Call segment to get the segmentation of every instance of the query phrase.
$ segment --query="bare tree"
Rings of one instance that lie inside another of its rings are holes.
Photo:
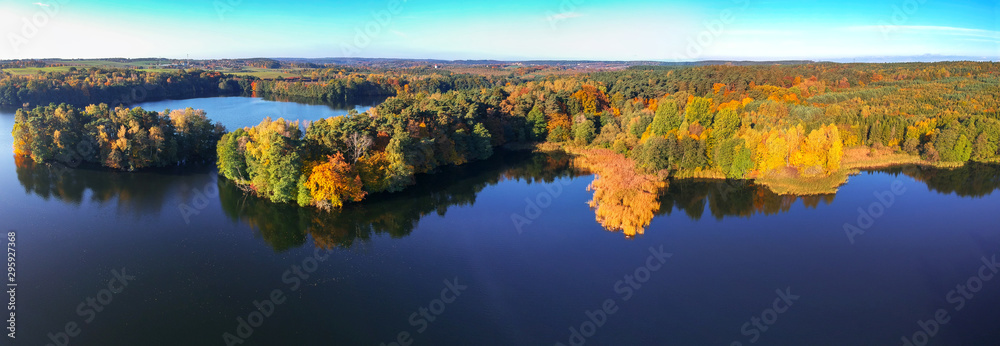
[[[348,147],[349,154],[353,162],[357,162],[358,159],[366,154],[369,148],[373,144],[373,140],[370,136],[355,132],[350,135],[347,140],[346,143]]]

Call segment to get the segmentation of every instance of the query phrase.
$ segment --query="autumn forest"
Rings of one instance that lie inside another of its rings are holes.
[[[954,168],[968,162],[998,162],[1000,153],[1000,63],[950,62],[940,63],[874,64],[813,63],[793,65],[726,66],[636,66],[624,70],[571,74],[533,75],[527,72],[498,75],[450,72],[425,68],[317,67],[308,80],[265,79],[194,70],[167,73],[120,69],[84,68],[30,75],[7,75],[0,78],[0,105],[20,106],[14,129],[15,153],[38,162],[77,161],[119,170],[137,170],[213,160],[221,175],[245,191],[276,203],[290,203],[331,211],[372,194],[398,192],[414,183],[414,176],[491,157],[496,150],[564,151],[575,155],[575,164],[595,173],[593,209],[604,226],[635,235],[652,219],[659,194],[672,181],[689,178],[753,180],[780,194],[829,194],[860,169],[912,164]],[[390,97],[371,111],[305,123],[268,118],[255,127],[231,129],[210,122],[211,115],[193,109],[159,112],[127,107],[135,101],[241,94],[283,96],[333,103],[374,96]]]

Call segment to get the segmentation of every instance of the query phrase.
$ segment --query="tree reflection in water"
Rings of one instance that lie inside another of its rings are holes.
[[[941,169],[924,166],[907,166],[876,170],[872,172],[881,172],[893,175],[903,174],[926,184],[930,190],[943,194],[955,194],[961,197],[985,197],[1000,187],[1000,165],[971,162],[964,166],[953,169]]]
[[[566,154],[533,154],[525,152],[510,152],[498,151],[495,157],[488,160],[455,167],[448,167],[435,174],[418,176],[416,184],[399,193],[370,195],[363,203],[350,204],[339,210],[329,212],[283,204],[275,204],[258,198],[247,196],[239,189],[227,181],[220,182],[220,193],[223,209],[228,217],[251,225],[277,252],[302,245],[309,234],[317,246],[325,248],[350,247],[354,242],[367,240],[376,234],[386,234],[398,238],[408,235],[422,218],[432,213],[443,216],[451,206],[473,205],[479,192],[488,186],[509,180],[552,183],[558,178],[569,178],[581,175],[570,166],[570,156]]]
[[[591,149],[585,151],[585,155],[580,156],[573,162],[595,174],[595,179],[587,189],[595,192],[589,204],[595,211],[597,221],[609,231],[622,231],[626,237],[633,237],[638,234],[642,234],[653,218],[655,213],[660,210],[659,195],[667,184],[650,175],[637,174],[634,161],[605,149]]]
[[[148,214],[161,212],[169,194],[176,194],[180,201],[190,201],[195,197],[196,191],[201,191],[208,184],[216,179],[211,166],[189,167],[174,169],[163,169],[135,172],[120,172],[98,167],[89,168],[83,167],[72,168],[58,163],[50,164],[36,164],[30,158],[15,156],[16,174],[18,180],[26,193],[37,195],[46,200],[55,199],[68,204],[79,206],[84,200],[101,205],[115,203],[118,215],[131,215],[137,218]]]
[[[574,158],[564,153],[534,153],[499,151],[492,159],[456,167],[445,168],[435,174],[418,176],[417,184],[400,193],[372,195],[362,203],[351,204],[338,211],[326,212],[284,204],[278,204],[246,195],[229,181],[218,179],[210,167],[138,172],[114,172],[102,169],[76,168],[35,163],[25,158],[15,157],[17,179],[27,193],[79,206],[85,199],[100,204],[115,203],[120,215],[141,216],[162,211],[166,200],[189,201],[208,184],[217,182],[223,211],[228,218],[248,225],[278,252],[303,245],[309,235],[320,248],[349,247],[357,241],[364,241],[377,234],[387,234],[396,238],[408,235],[422,218],[432,213],[443,216],[451,206],[474,205],[478,193],[486,187],[508,180],[551,183],[560,178],[573,178],[593,172],[598,175],[589,189],[595,191],[591,203],[597,221],[609,231],[621,231],[627,238],[643,234],[654,217],[681,211],[688,217],[697,220],[703,218],[706,208],[715,219],[784,213],[800,200],[808,209],[832,203],[835,195],[805,196],[779,196],[765,187],[748,181],[692,179],[671,180],[666,183],[645,177],[628,176],[622,173],[630,162],[610,162],[600,166]],[[965,197],[984,197],[1000,188],[1000,165],[971,163],[958,169],[943,169],[921,166],[907,166],[871,171],[895,175],[904,175],[926,184],[931,191]]]

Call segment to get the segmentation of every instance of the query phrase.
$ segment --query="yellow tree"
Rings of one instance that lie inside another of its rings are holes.
[[[798,149],[791,156],[790,163],[797,168],[802,175],[809,176],[820,175],[825,169],[828,150],[828,131],[825,127],[811,131],[803,140]]]
[[[827,128],[828,137],[830,142],[826,163],[826,170],[828,174],[838,171],[840,168],[841,161],[843,156],[843,143],[840,137],[839,129],[836,125],[830,124]]]
[[[341,208],[346,201],[360,201],[367,195],[363,190],[363,184],[360,177],[353,167],[344,160],[342,154],[338,152],[335,156],[330,156],[328,161],[313,168],[306,185],[311,194],[314,205],[322,209]]]

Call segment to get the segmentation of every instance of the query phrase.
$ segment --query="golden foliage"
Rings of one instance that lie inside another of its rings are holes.
[[[367,193],[362,190],[363,184],[361,178],[351,165],[344,161],[343,155],[339,153],[330,157],[328,161],[313,168],[306,185],[310,191],[314,204],[323,209],[340,208],[346,201],[361,201]]]

